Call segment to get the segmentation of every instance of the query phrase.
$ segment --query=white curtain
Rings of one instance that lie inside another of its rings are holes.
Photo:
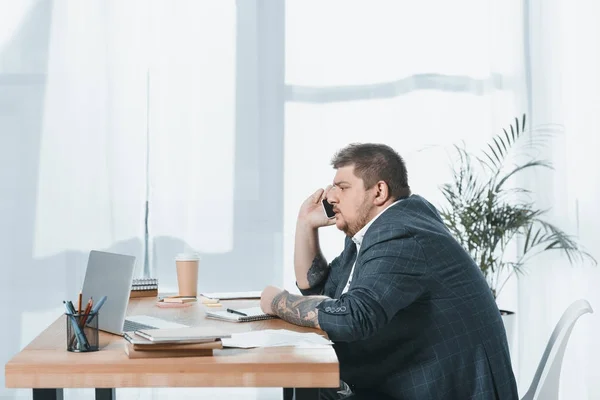
[[[170,288],[175,291],[174,257],[178,252],[195,251],[204,255],[229,253],[233,247],[233,229],[235,130],[236,9],[234,1],[202,2],[189,0],[177,2],[155,1],[149,3],[150,14],[147,40],[151,47],[148,65],[148,186],[148,226],[149,232],[148,253],[150,269],[147,273],[157,276],[163,288]]]
[[[531,109],[532,123],[536,125],[551,123],[562,126],[561,132],[555,135],[546,151],[539,155],[553,162],[554,170],[539,172],[530,176],[528,185],[536,195],[535,199],[540,207],[549,209],[549,219],[569,233],[577,236],[582,246],[600,261],[597,238],[600,234],[597,201],[600,190],[600,165],[598,158],[600,122],[600,31],[597,22],[600,17],[600,6],[597,1],[533,0],[529,3],[529,56],[531,67]],[[582,298],[588,300],[595,312],[581,317],[576,324],[569,341],[562,368],[560,394],[560,399],[600,399],[600,374],[597,364],[600,354],[598,335],[600,331],[600,320],[597,315],[600,309],[600,269],[587,262],[571,266],[566,258],[556,254],[548,254],[531,260],[527,274],[518,281],[518,315],[520,388],[527,389],[550,335],[561,315],[572,302]]]
[[[43,258],[69,250],[83,251],[94,248],[107,248],[118,242],[133,240],[135,247],[131,249],[138,258],[143,260],[142,243],[143,235],[146,171],[146,101],[147,41],[145,37],[147,9],[133,2],[125,2],[128,6],[114,8],[115,2],[56,2],[52,8],[48,47],[48,62],[42,124],[36,211],[34,257]]]
[[[233,243],[233,192],[235,124],[235,53],[236,47],[235,2],[227,1],[210,3],[189,0],[176,2],[156,1],[150,4],[151,13],[149,42],[152,47],[149,69],[150,203],[151,207],[150,230],[153,236],[167,236],[183,238],[191,248],[204,253],[223,253],[231,250]]]
[[[69,249],[85,249],[110,246],[119,241],[144,238],[146,198],[150,206],[148,218],[149,231],[152,237],[169,237],[180,242],[179,251],[192,249],[207,253],[227,252],[232,248],[235,82],[235,4],[231,1],[212,4],[192,1],[179,1],[174,5],[163,1],[87,2],[56,2],[53,10],[40,166],[35,255],[44,256]],[[146,255],[137,250],[138,267],[142,267]]]
[[[60,315],[62,299],[74,299],[82,284],[89,251],[95,248],[137,256],[136,275],[150,274],[158,277],[162,291],[175,291],[174,255],[189,250],[202,253],[201,290],[256,290],[282,275],[272,273],[278,254],[274,249],[282,230],[266,216],[262,200],[282,190],[276,181],[250,196],[234,183],[234,168],[254,174],[259,182],[268,162],[257,171],[258,157],[248,149],[236,147],[236,115],[254,114],[255,108],[236,104],[237,22],[257,19],[255,14],[239,16],[235,1],[156,0],[28,1],[0,0],[0,189],[1,306],[5,326],[10,326],[1,345],[0,362],[4,364]],[[245,239],[258,218],[270,223],[255,229],[265,234],[234,250],[234,197],[238,199],[238,210],[254,216],[237,223],[237,237]],[[258,398],[265,390],[201,391],[185,389],[170,394],[181,398],[243,396]],[[120,390],[120,396],[163,398],[159,391]],[[27,391],[5,390],[3,375],[0,379],[0,397],[27,396]],[[66,390],[66,398],[82,398],[94,396],[89,390]],[[241,279],[250,267],[254,278]],[[255,182],[246,178],[248,187]]]

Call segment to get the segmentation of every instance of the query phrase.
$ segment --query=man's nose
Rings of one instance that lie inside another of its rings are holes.
[[[338,201],[337,196],[334,195],[334,191],[333,189],[329,191],[326,198],[329,203],[332,204],[336,204]]]

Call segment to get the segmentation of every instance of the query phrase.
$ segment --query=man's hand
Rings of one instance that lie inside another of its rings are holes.
[[[279,294],[283,292],[283,290],[273,286],[268,286],[262,291],[261,295],[260,306],[264,313],[272,315],[276,315],[272,308],[273,299]]]
[[[306,199],[301,206],[298,215],[298,222],[301,222],[313,229],[325,226],[334,225],[336,221],[336,218],[329,219],[324,212],[321,201],[326,198],[328,192],[331,188],[331,185],[324,189],[319,189]]]

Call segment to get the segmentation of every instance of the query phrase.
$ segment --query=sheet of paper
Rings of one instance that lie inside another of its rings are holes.
[[[159,329],[185,328],[189,327],[186,325],[170,321],[160,318],[158,318],[146,315],[136,315],[134,316],[127,316],[126,320],[136,323],[142,324],[153,327]]]
[[[232,334],[230,338],[226,338],[222,339],[223,347],[230,347],[243,348],[264,347],[292,346],[305,348],[326,346],[334,344],[322,336],[312,332],[308,333],[300,333],[287,330],[281,329],[279,330],[263,330]]]
[[[224,292],[202,293],[201,295],[208,298],[215,299],[220,299],[224,300],[229,299],[259,299],[261,295],[262,291],[248,291],[244,292]]]

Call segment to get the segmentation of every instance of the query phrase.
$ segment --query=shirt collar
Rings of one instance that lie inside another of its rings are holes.
[[[361,229],[352,237],[353,242],[359,247],[363,244],[362,243],[364,236],[369,228],[378,217],[391,207],[401,201],[401,199],[400,199],[391,204],[383,210],[373,218]]]

